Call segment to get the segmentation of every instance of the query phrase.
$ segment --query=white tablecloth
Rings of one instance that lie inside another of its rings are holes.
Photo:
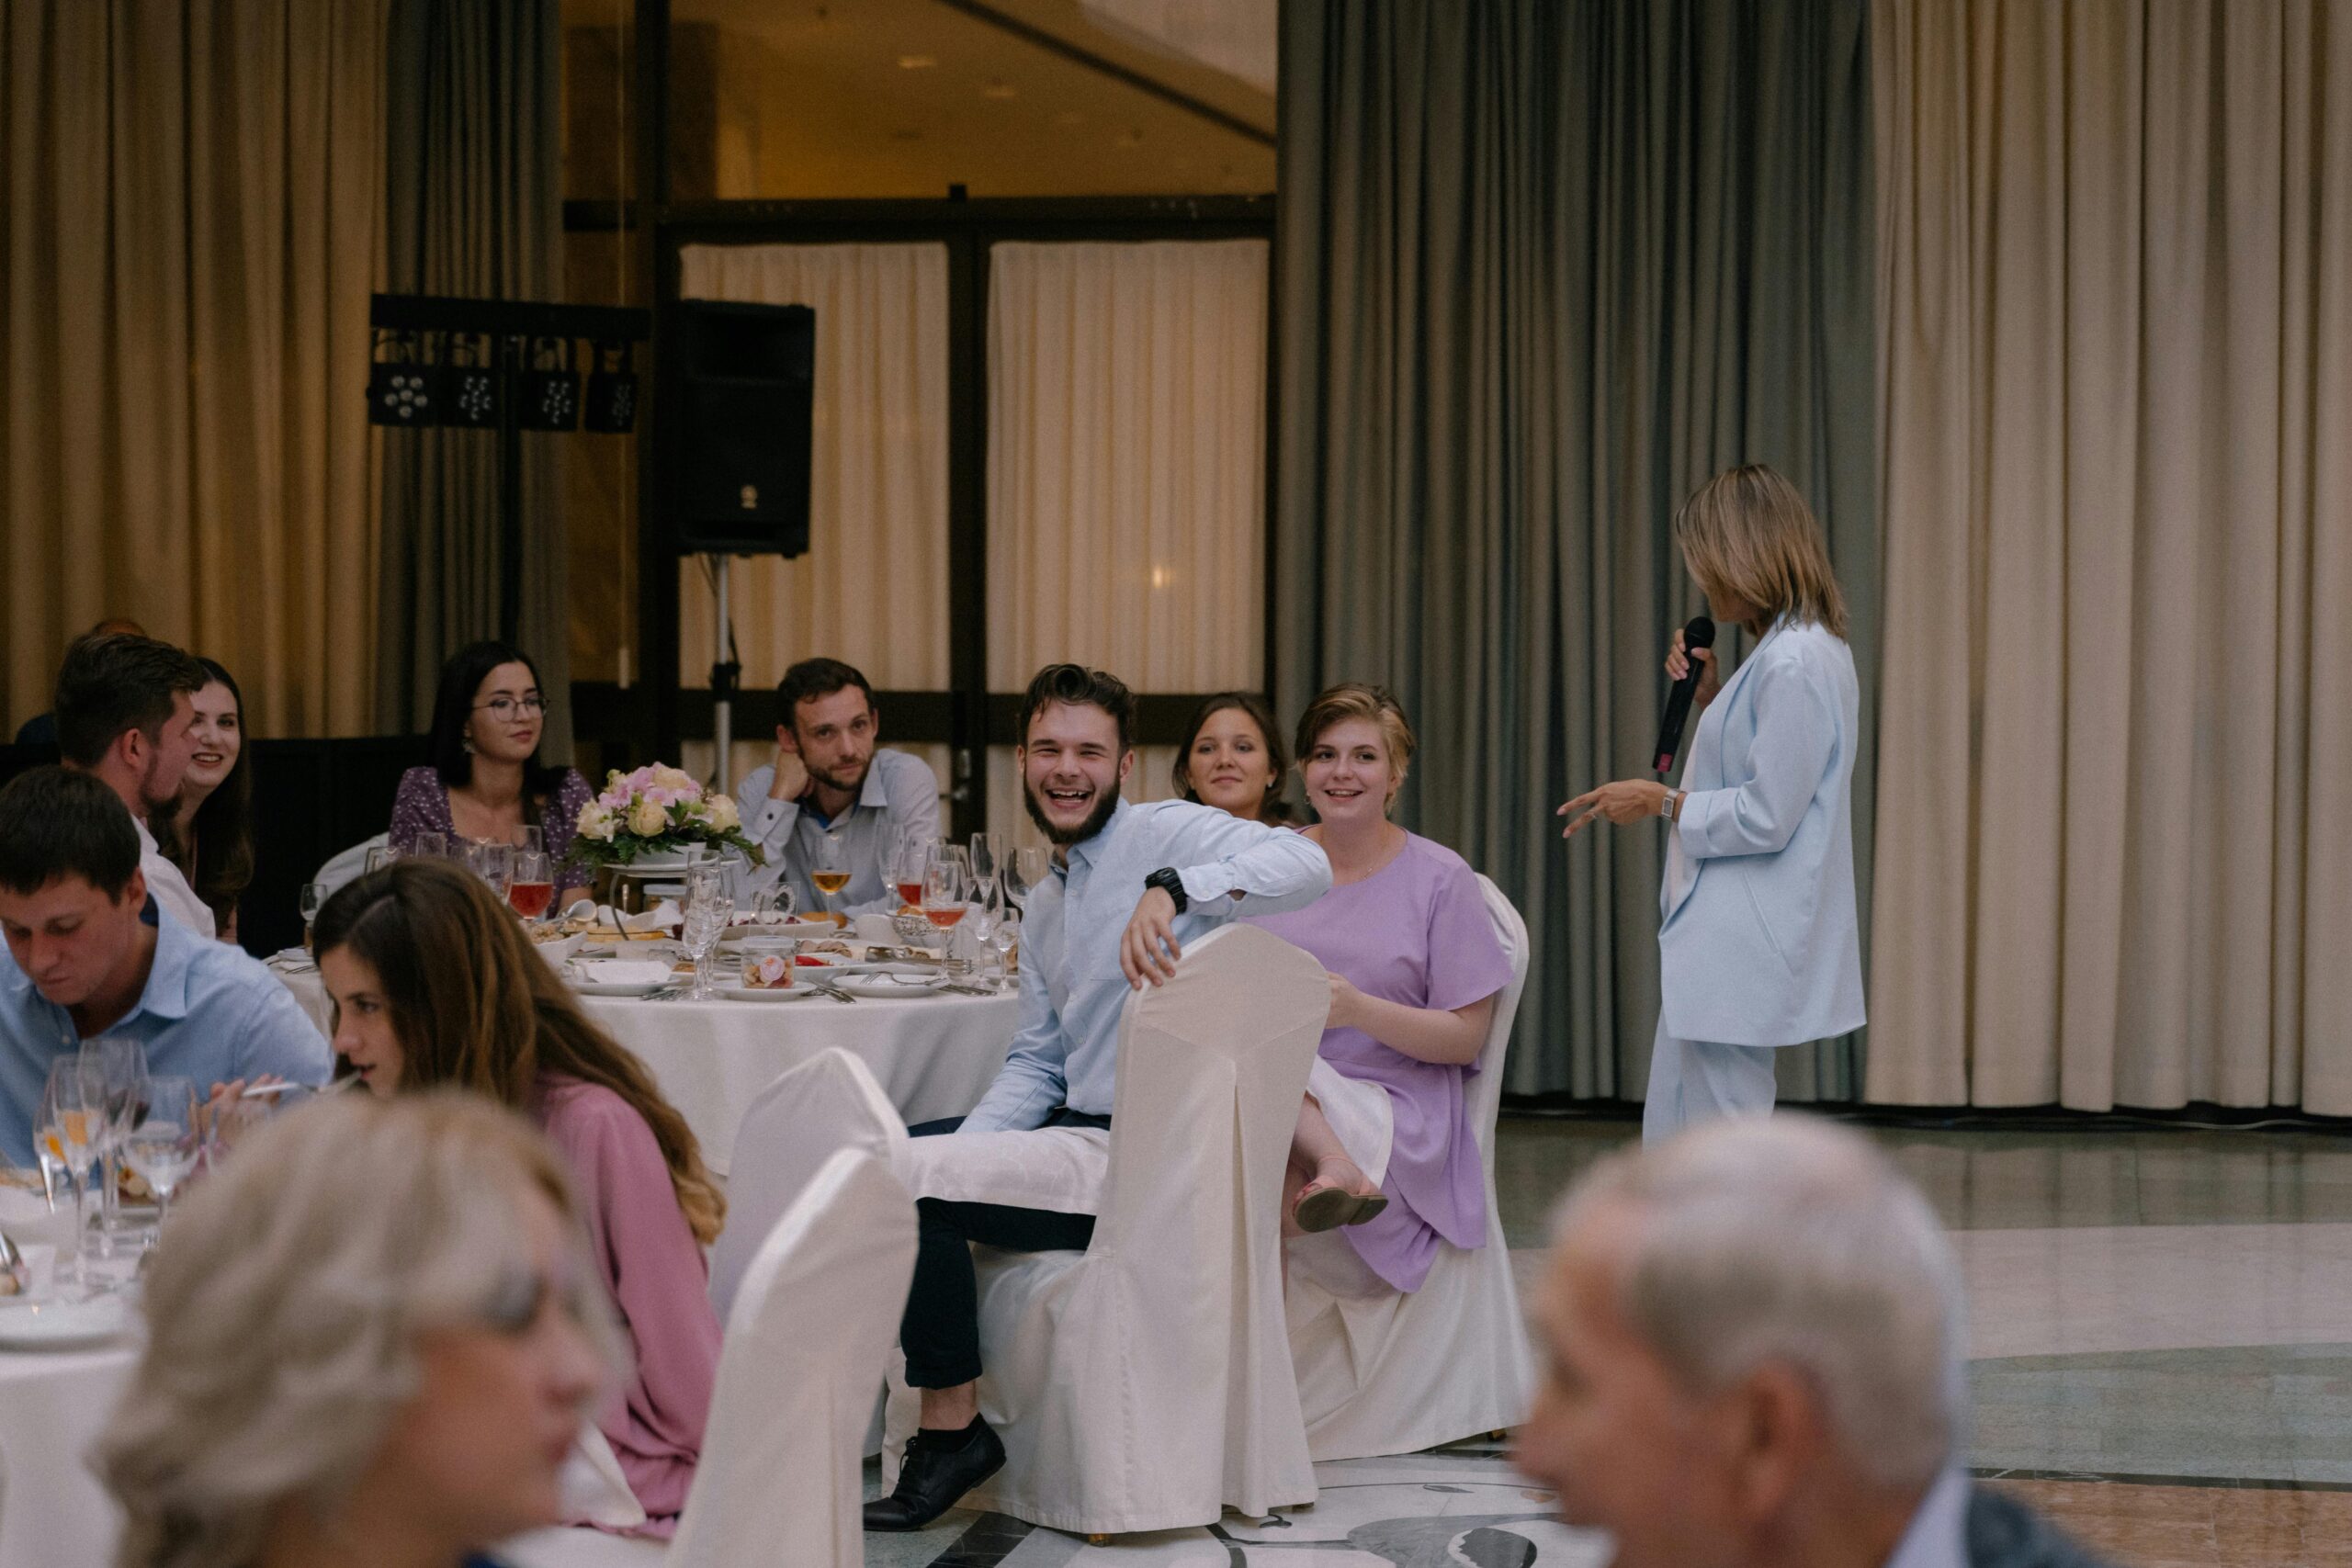
[[[723,1177],[729,1169],[736,1132],[752,1100],[781,1073],[828,1047],[840,1046],[863,1058],[902,1116],[912,1123],[962,1115],[972,1109],[1002,1065],[1018,1019],[1017,993],[981,998],[955,996],[859,999],[845,1005],[818,996],[787,1002],[661,1001],[582,997],[587,1014],[646,1063],[664,1095],[688,1121],[714,1173]],[[307,1010],[324,1025],[328,1003],[316,972],[280,976]]]
[[[136,1359],[136,1343],[127,1341],[85,1351],[0,1351],[0,1568],[107,1568],[119,1531],[119,1515],[85,1463],[85,1456],[108,1421]],[[70,1220],[62,1225],[47,1217],[40,1194],[0,1188],[0,1228],[23,1240],[55,1243],[70,1234]]]

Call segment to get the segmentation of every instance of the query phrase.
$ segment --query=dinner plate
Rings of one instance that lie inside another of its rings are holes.
[[[575,995],[595,997],[627,998],[644,997],[673,983],[667,979],[660,981],[619,984],[621,983],[570,982],[570,987]]]
[[[718,994],[731,1000],[763,1002],[777,1002],[799,1000],[819,994],[814,987],[803,982],[789,987],[749,987],[735,986],[720,987]]]
[[[52,1300],[28,1303],[0,1303],[0,1348],[20,1350],[64,1350],[103,1344],[128,1335],[134,1326],[134,1314],[128,1302],[118,1293],[74,1303]]]
[[[948,984],[948,977],[944,974],[933,971],[925,974],[896,974],[888,972],[837,976],[833,981],[838,988],[854,996],[875,998],[921,996],[937,994]]]

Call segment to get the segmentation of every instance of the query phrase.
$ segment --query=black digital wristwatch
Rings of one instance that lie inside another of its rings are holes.
[[[1147,888],[1157,888],[1168,893],[1173,902],[1178,914],[1183,914],[1189,908],[1189,900],[1183,886],[1180,873],[1172,867],[1163,867],[1149,874],[1145,880]]]

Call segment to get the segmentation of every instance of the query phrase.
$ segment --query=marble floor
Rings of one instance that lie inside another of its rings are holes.
[[[2111,1562],[2138,1568],[2352,1563],[2352,1137],[2303,1131],[1871,1129],[1925,1189],[1955,1234],[1971,1294],[1972,1469],[2039,1506]],[[1549,1517],[1549,1495],[1516,1477],[1498,1446],[1481,1441],[1428,1454],[1318,1466],[1321,1497],[1311,1510],[1091,1546],[1074,1537],[962,1510],[920,1536],[866,1538],[872,1568],[1083,1568],[1094,1564],[1285,1568],[1600,1565],[1609,1559],[1606,1539],[1564,1528]],[[1585,1165],[1636,1134],[1632,1122],[1512,1118],[1501,1123],[1497,1172],[1505,1229],[1522,1282],[1534,1274],[1555,1196]]]

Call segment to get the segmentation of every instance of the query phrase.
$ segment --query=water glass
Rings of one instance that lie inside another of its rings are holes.
[[[465,863],[503,900],[512,881],[515,851],[512,845],[491,840],[476,840],[468,842],[464,851]]]
[[[93,1073],[103,1089],[106,1114],[102,1143],[98,1151],[101,1183],[98,1222],[100,1257],[111,1257],[114,1235],[121,1228],[119,1178],[121,1142],[144,1113],[150,1076],[142,1043],[127,1036],[109,1035],[85,1042],[79,1049],[85,1076]]]
[[[735,906],[716,866],[698,867],[689,874],[681,935],[695,969],[689,995],[699,1000],[710,996],[710,972],[712,954],[731,919]]]
[[[324,884],[313,882],[304,884],[300,889],[299,909],[305,927],[304,947],[306,953],[313,950],[313,924],[328,896],[328,889]]]
[[[366,853],[365,873],[372,874],[398,861],[401,857],[401,852],[389,843],[371,846]]]
[[[985,888],[994,882],[1005,857],[1005,840],[1002,832],[982,831],[972,834],[969,842],[968,862],[971,877],[976,887]]]
[[[999,975],[1009,984],[1016,978],[1018,972],[1015,953],[1020,941],[1021,922],[1017,916],[1009,912],[999,921],[989,940],[989,944],[998,955]]]
[[[1017,913],[1025,907],[1024,902],[1030,892],[1050,874],[1050,852],[1045,847],[1032,845],[1013,849],[1004,861],[1004,869],[1008,900]]]
[[[166,1219],[173,1191],[192,1172],[207,1144],[202,1104],[192,1080],[181,1076],[157,1075],[150,1078],[143,1116],[123,1140],[122,1153],[130,1167],[156,1192],[159,1207],[157,1232]]]
[[[74,1191],[74,1285],[78,1294],[86,1296],[90,1290],[87,1258],[89,1170],[107,1137],[104,1075],[86,1065],[78,1052],[53,1060],[48,1076],[37,1122],[36,1141],[45,1154],[67,1173]]]
[[[418,857],[434,859],[447,858],[449,852],[449,840],[447,836],[438,831],[424,831],[415,836],[409,852]]]

